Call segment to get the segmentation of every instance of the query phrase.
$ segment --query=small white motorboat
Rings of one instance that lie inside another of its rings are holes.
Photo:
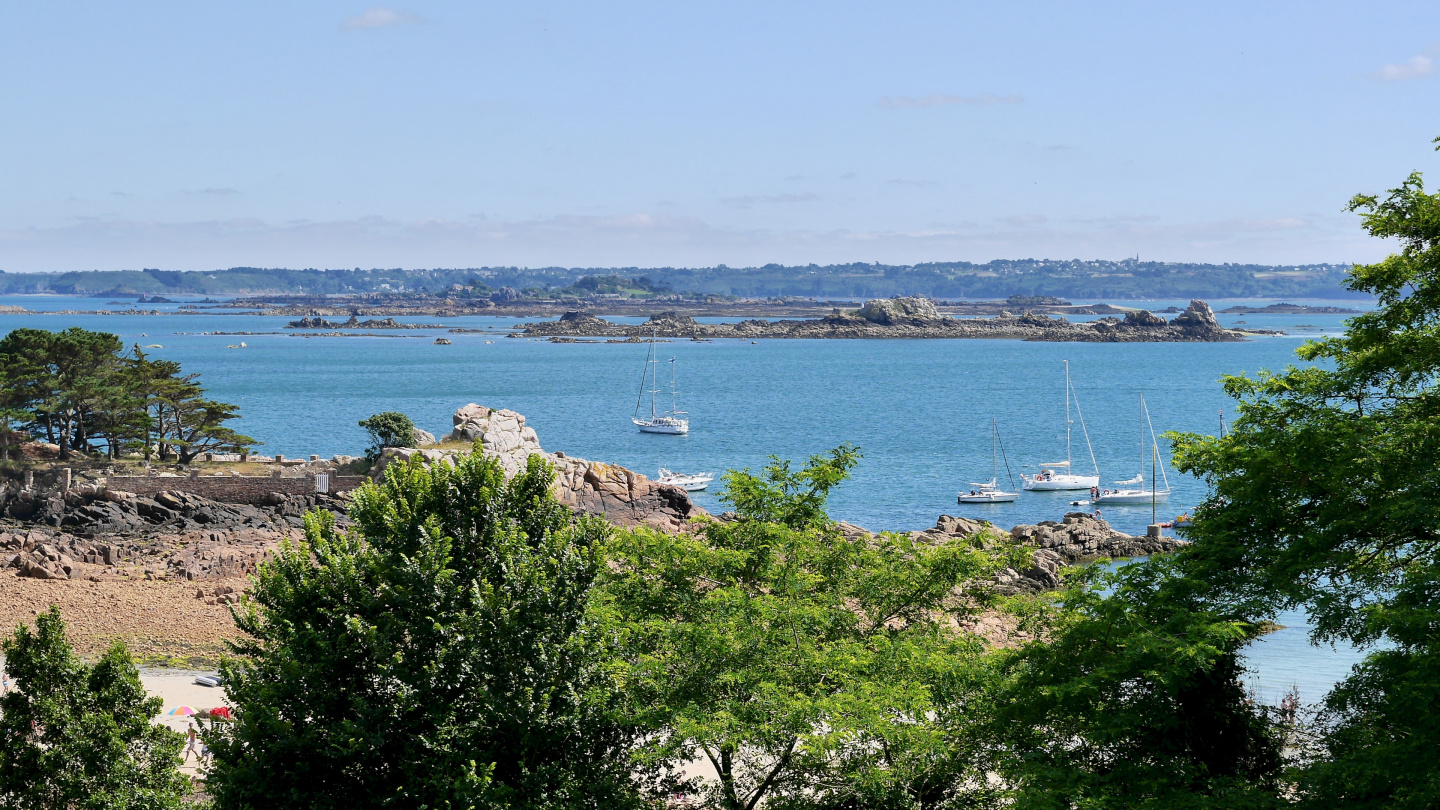
[[[678,487],[686,491],[702,491],[714,480],[714,475],[709,473],[691,474],[676,473],[661,467],[657,478],[656,483]]]
[[[998,454],[1003,456],[1003,446],[1000,442],[998,434],[998,423],[992,417],[992,478],[986,482],[970,482],[972,489],[958,494],[957,503],[964,504],[1007,503],[1015,501],[1018,497],[1018,493],[998,490]],[[1006,458],[1007,477],[1010,471]],[[1013,489],[1013,478],[1010,483]]]

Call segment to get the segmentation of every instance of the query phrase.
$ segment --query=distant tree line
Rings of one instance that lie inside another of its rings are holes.
[[[234,268],[210,271],[91,271],[67,273],[0,273],[0,293],[50,292],[77,295],[116,296],[146,294],[282,295],[423,293],[437,295],[458,287],[461,295],[488,297],[502,287],[541,295],[573,287],[593,293],[636,291],[767,297],[811,297],[825,299],[855,299],[909,295],[993,301],[1015,295],[1055,296],[1085,299],[1170,299],[1236,297],[1356,297],[1344,284],[1350,265],[1326,264],[1276,266],[1252,264],[1205,264],[1138,261],[1021,259],[982,263],[940,262],[913,265],[851,264],[829,265],[685,268],[580,268],[332,269]]]
[[[178,361],[154,360],[137,345],[126,351],[116,335],[74,327],[60,332],[28,328],[16,329],[0,339],[0,415],[13,427],[59,447],[62,460],[77,454],[100,453],[114,459],[132,451],[187,463],[203,452],[240,450],[257,442],[226,425],[239,416],[237,406],[207,398],[198,374],[184,374]]]

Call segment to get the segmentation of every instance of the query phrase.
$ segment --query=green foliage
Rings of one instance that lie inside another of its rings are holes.
[[[822,511],[828,491],[843,480],[859,455],[847,446],[814,458],[798,473],[777,459],[760,476],[731,471],[723,498],[736,507],[735,519],[707,524],[700,535],[667,535],[644,529],[618,532],[610,545],[604,593],[631,646],[625,673],[633,709],[642,724],[657,729],[648,739],[648,761],[679,764],[701,756],[719,773],[719,783],[708,787],[711,802],[728,810],[835,806],[932,807],[966,790],[986,791],[984,775],[971,767],[962,722],[937,722],[937,711],[957,721],[984,669],[981,643],[951,629],[979,603],[961,594],[957,586],[993,571],[1001,563],[978,546],[955,542],[935,546],[901,535],[845,537]]]
[[[148,697],[126,648],[117,643],[95,665],[86,665],[75,656],[64,634],[64,624],[55,606],[37,617],[34,632],[22,626],[0,646],[15,690],[0,699],[0,807],[17,810],[52,810],[59,807],[80,810],[158,810],[181,807],[190,782],[179,770],[183,736],[151,722],[161,711],[161,699]]]
[[[415,428],[411,419],[403,413],[390,411],[377,414],[359,422],[359,426],[366,430],[370,438],[370,444],[366,451],[366,457],[372,461],[377,460],[385,447],[413,447]]]
[[[994,715],[996,748],[1004,753],[996,767],[1011,783],[1018,806],[1041,808],[1255,808],[1279,806],[1280,736],[1271,720],[1248,700],[1240,681],[1239,649],[1253,634],[1252,626],[1216,615],[1179,573],[1175,558],[1155,558],[1104,576],[1095,571],[1073,580],[1042,638],[1005,656],[1006,681]]]
[[[427,470],[417,463],[393,465],[383,486],[365,485],[352,496],[353,531],[341,533],[325,512],[308,515],[305,545],[284,548],[257,573],[249,599],[235,614],[246,639],[234,647],[241,658],[223,667],[237,722],[209,727],[206,737],[215,754],[208,784],[218,808],[322,808],[628,807],[638,802],[627,755],[639,731],[617,717],[618,693],[607,667],[612,637],[590,611],[591,587],[599,568],[597,550],[609,527],[596,519],[574,519],[550,494],[552,472],[537,456],[508,484],[496,461],[477,453]]]
[[[1351,319],[1344,335],[1306,344],[1298,354],[1318,365],[1225,379],[1226,390],[1242,401],[1240,415],[1227,437],[1176,436],[1177,465],[1210,481],[1212,494],[1195,513],[1193,554],[1187,554],[1189,576],[1211,588],[1210,601],[1254,618],[1271,617],[1279,608],[1302,607],[1310,614],[1316,641],[1388,642],[1389,648],[1374,653],[1323,703],[1319,756],[1296,767],[1298,794],[1307,806],[1416,808],[1440,805],[1440,771],[1434,767],[1434,753],[1440,745],[1440,649],[1440,483],[1433,466],[1440,449],[1440,272],[1440,196],[1427,194],[1417,173],[1385,197],[1359,196],[1352,201],[1370,235],[1397,240],[1402,251],[1376,264],[1354,267],[1350,288],[1379,297],[1380,308]]]
[[[62,332],[18,328],[0,339],[0,414],[20,422],[23,428],[61,447],[61,457],[67,459],[75,452],[91,452],[99,442],[111,458],[138,448],[157,448],[162,458],[177,455],[183,464],[206,450],[240,449],[256,442],[224,425],[239,416],[236,406],[205,399],[196,374],[182,375],[179,363],[151,360],[137,347],[127,356],[117,336],[73,327]]]

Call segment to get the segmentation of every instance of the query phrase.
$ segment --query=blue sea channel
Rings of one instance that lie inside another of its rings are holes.
[[[399,331],[375,337],[303,337],[283,328],[289,318],[253,315],[187,314],[170,305],[145,305],[174,315],[0,315],[0,334],[19,327],[60,329],[72,326],[108,331],[197,373],[214,398],[241,406],[240,431],[264,442],[260,452],[290,456],[359,454],[366,439],[356,422],[379,411],[402,411],[427,430],[443,436],[457,407],[470,402],[522,412],[547,450],[620,464],[653,476],[660,466],[684,473],[762,467],[770,454],[797,461],[848,442],[860,447],[864,460],[830,501],[831,516],[873,529],[927,529],[941,513],[987,519],[1002,527],[1061,518],[1080,493],[1025,493],[1013,504],[958,506],[956,493],[991,476],[991,419],[997,422],[1013,477],[1065,456],[1064,361],[1068,361],[1081,411],[1073,413],[1071,456],[1079,473],[1092,466],[1080,413],[1104,484],[1143,472],[1150,477],[1148,435],[1142,448],[1138,400],[1143,393],[1156,430],[1214,434],[1235,409],[1218,382],[1224,376],[1298,364],[1294,351],[1303,340],[1339,333],[1346,315],[1219,315],[1222,324],[1286,332],[1239,343],[1076,344],[991,340],[672,340],[657,347],[661,359],[675,358],[681,408],[688,411],[692,429],[687,436],[641,435],[631,423],[648,348],[637,344],[569,343],[506,337],[524,320],[513,317],[412,318],[440,328]],[[1356,650],[1311,646],[1303,614],[1280,616],[1286,628],[1253,643],[1247,654],[1254,689],[1268,701],[1295,684],[1305,700],[1315,701],[1360,658]],[[1187,511],[1205,496],[1203,483],[1168,468],[1169,449],[1162,437],[1159,450],[1174,494],[1158,511],[1162,521]],[[130,308],[101,299],[43,296],[0,296],[0,303],[39,311]],[[1151,521],[1151,506],[1104,508],[1104,517],[1121,532],[1142,533]],[[706,510],[721,511],[717,486],[695,497]],[[1236,302],[1259,307],[1273,301],[1211,301],[1217,312]],[[1139,302],[1157,311],[1186,301]],[[213,332],[267,332],[284,334],[220,335]],[[481,329],[482,333],[449,333],[450,328]],[[999,482],[1010,487],[1003,462]]]

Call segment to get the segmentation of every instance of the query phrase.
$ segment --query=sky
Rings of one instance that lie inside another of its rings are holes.
[[[554,2],[252,3],[6,3],[0,24],[0,268],[8,272],[143,268],[297,267],[684,266],[1077,258],[1284,264],[1375,260],[1395,247],[1366,237],[1346,203],[1356,193],[1384,193],[1414,171],[1440,170],[1440,2],[844,2]]]

